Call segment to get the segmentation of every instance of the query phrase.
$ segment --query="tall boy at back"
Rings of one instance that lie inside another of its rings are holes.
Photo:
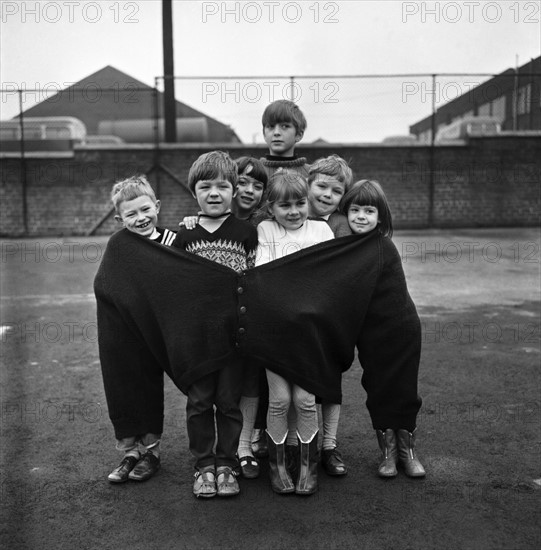
[[[298,174],[307,180],[309,166],[305,157],[300,157],[295,154],[295,146],[302,138],[307,126],[307,121],[301,110],[294,102],[287,100],[278,100],[269,104],[265,109],[262,116],[262,128],[264,138],[270,152],[260,160],[267,172],[269,181],[279,172],[284,171],[294,174]],[[265,435],[267,399],[266,382],[265,380],[261,389],[260,402],[254,430],[252,448],[254,455],[258,457],[267,456],[267,448]],[[262,221],[268,219],[269,215],[266,209],[261,209],[253,217],[256,225]]]
[[[270,179],[278,171],[283,169],[298,173],[306,179],[308,176],[308,165],[305,157],[299,157],[295,155],[295,146],[302,138],[307,126],[306,118],[300,109],[294,102],[287,100],[277,100],[267,106],[262,116],[263,136],[269,148],[269,154],[260,159],[267,171]]]

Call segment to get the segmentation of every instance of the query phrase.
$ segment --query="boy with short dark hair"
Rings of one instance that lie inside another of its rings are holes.
[[[303,138],[307,125],[306,119],[300,108],[292,101],[283,99],[272,102],[265,109],[262,116],[262,127],[264,139],[269,148],[269,153],[260,159],[267,172],[269,183],[276,174],[283,172],[291,173],[293,182],[297,174],[307,180],[309,166],[305,157],[300,157],[295,154],[296,144]],[[266,380],[263,376],[260,394],[260,402],[254,429],[252,447],[253,455],[259,458],[267,456],[268,452],[265,434],[266,420],[266,412],[268,401]],[[257,226],[261,221],[269,219],[268,211],[263,208],[254,214],[253,219]]]
[[[239,406],[242,388],[242,363],[239,359],[199,379],[187,389],[187,425],[190,449],[196,460],[196,471],[193,492],[196,497],[233,496],[240,492],[235,470],[238,464],[236,456],[243,419]],[[213,151],[200,156],[191,167],[188,178],[188,185],[201,209],[197,226],[191,230],[181,227],[172,245],[228,267],[239,273],[254,266],[258,241],[256,228],[248,222],[236,218],[231,211],[231,203],[237,191],[237,166],[226,152]],[[217,430],[217,445],[214,453],[215,436],[215,415]]]
[[[308,165],[305,157],[299,157],[295,155],[295,146],[302,138],[307,126],[307,121],[301,110],[294,102],[287,100],[277,100],[267,106],[262,116],[263,136],[269,148],[269,153],[260,160],[268,171],[269,180],[279,170],[286,170],[296,172],[307,179],[308,176]]]

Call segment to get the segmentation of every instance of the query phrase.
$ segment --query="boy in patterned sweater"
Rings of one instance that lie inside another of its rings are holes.
[[[196,470],[193,492],[196,497],[232,496],[241,492],[235,476],[237,464],[236,454],[242,427],[242,416],[239,405],[241,395],[243,370],[241,361],[234,361],[217,371],[202,377],[188,388],[187,410],[187,428],[191,451],[196,460],[195,465]],[[201,155],[191,167],[188,178],[188,185],[200,208],[198,225],[192,231],[181,226],[172,245],[225,266],[239,273],[254,266],[258,240],[256,228],[249,223],[235,217],[231,211],[231,204],[236,192],[238,174],[236,165],[226,152],[214,151]],[[217,444],[214,452],[215,434],[214,406],[216,410]]]

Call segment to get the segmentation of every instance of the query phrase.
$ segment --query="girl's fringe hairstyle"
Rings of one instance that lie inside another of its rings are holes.
[[[280,201],[299,200],[308,196],[308,185],[306,180],[296,172],[284,170],[281,170],[273,175],[270,180],[267,198],[267,207],[269,207],[274,203]]]
[[[188,177],[188,186],[193,194],[195,190],[195,186],[198,181],[222,178],[230,182],[235,189],[238,177],[237,166],[228,153],[221,151],[212,151],[203,154],[194,162],[190,169]]]
[[[392,214],[386,196],[381,186],[377,181],[371,180],[361,180],[354,183],[350,189],[342,199],[340,209],[346,216],[351,205],[368,206],[375,206],[378,210],[378,217],[379,221],[378,228],[383,235],[391,238],[393,233]]]
[[[308,182],[310,186],[318,174],[330,176],[335,178],[340,182],[344,183],[345,188],[345,192],[347,192],[351,185],[353,177],[352,171],[345,160],[335,154],[330,155],[330,156],[318,159],[309,166]]]
[[[237,164],[239,178],[242,176],[248,176],[262,183],[265,189],[267,187],[268,179],[267,173],[263,164],[259,160],[252,157],[244,156],[233,161]]]
[[[271,126],[284,122],[292,123],[296,129],[296,133],[302,136],[307,128],[307,122],[305,116],[297,105],[293,101],[281,99],[283,100],[277,100],[268,105],[264,111],[262,117],[262,122],[263,128],[268,125]]]
[[[156,196],[154,191],[147,179],[145,175],[136,175],[116,183],[114,185],[111,191],[111,200],[117,213],[121,202],[133,200],[141,196],[149,196],[153,202],[156,202]]]

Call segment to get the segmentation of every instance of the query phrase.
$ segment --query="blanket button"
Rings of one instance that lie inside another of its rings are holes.
[[[240,294],[242,294],[244,292],[244,288],[239,286],[237,289],[237,293]]]
[[[240,311],[241,314],[245,314],[246,312],[246,308],[245,306],[241,306],[239,311]]]
[[[238,331],[240,335],[246,334],[244,333],[246,332],[245,329],[241,327]]]

